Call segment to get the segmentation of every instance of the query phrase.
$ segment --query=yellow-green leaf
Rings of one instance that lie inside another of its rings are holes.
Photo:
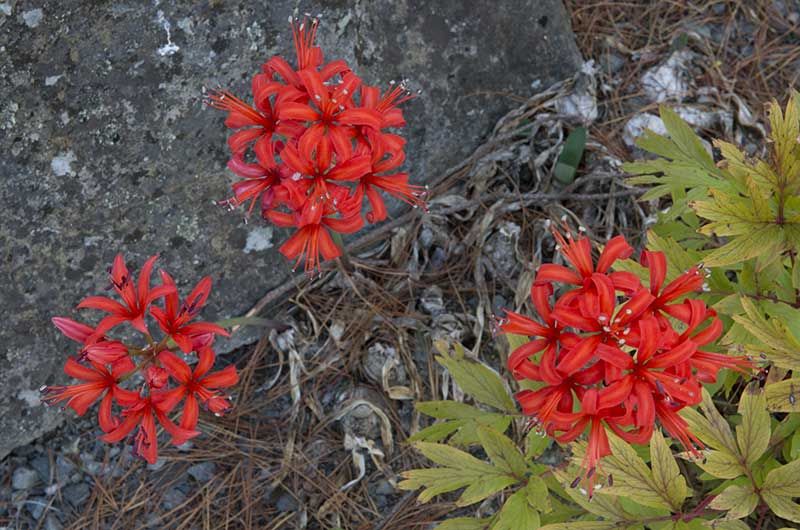
[[[750,530],[750,526],[739,520],[735,520],[716,519],[709,521],[704,521],[703,525],[714,530]]]
[[[692,129],[677,113],[664,104],[659,107],[659,114],[669,134],[670,138],[676,145],[684,155],[686,159],[694,161],[712,172],[716,170],[712,158],[706,150],[696,133]]]
[[[514,334],[505,334],[504,336],[508,342],[509,348],[509,352],[512,352],[519,347],[531,341],[527,336]]]
[[[751,485],[741,486],[735,485],[731,485],[713,499],[709,506],[713,509],[727,512],[726,518],[735,519],[740,519],[749,515],[755,508],[758,502],[758,496],[753,490]]]
[[[427,502],[437,495],[457,490],[467,486],[477,479],[475,475],[469,472],[460,471],[446,468],[436,468],[432,469],[416,469],[405,471],[401,475],[405,480],[398,483],[398,488],[402,490],[414,490],[423,488],[418,497],[419,501],[423,503]]]
[[[521,478],[527,472],[527,466],[523,457],[518,449],[509,438],[489,427],[482,425],[478,425],[477,432],[480,442],[495,467],[510,474]]]
[[[740,451],[745,464],[749,469],[765,453],[768,447],[771,432],[769,414],[766,409],[766,403],[763,390],[751,384],[742,394],[739,405],[739,412],[742,417],[742,423],[736,429],[736,434]]]
[[[756,184],[756,183],[749,175],[746,180],[750,200],[752,200],[754,216],[758,219],[768,221],[774,220],[774,216],[769,205],[769,195],[764,193],[764,189]]]
[[[765,386],[766,407],[773,412],[800,412],[800,380],[790,379],[771,384]]]
[[[781,518],[789,520],[793,522],[800,523],[800,505],[792,501],[790,497],[775,494],[769,491],[762,492],[762,496],[774,514]]]
[[[781,251],[784,243],[784,237],[780,226],[773,224],[754,226],[753,230],[741,235],[732,238],[729,242],[706,255],[705,264],[710,267],[727,266],[747,260],[757,256],[762,253],[767,254]]]
[[[440,400],[438,401],[423,401],[415,403],[415,407],[419,412],[438,419],[456,419],[475,418],[488,413],[476,407],[467,404],[449,400]]]
[[[456,502],[456,505],[462,507],[479,502],[500,491],[518,482],[515,477],[504,475],[496,476],[484,476],[476,479],[470,483]]]
[[[671,497],[661,483],[656,483],[650,470],[632,447],[616,436],[609,435],[612,454],[605,458],[603,463],[604,473],[613,475],[614,486],[602,489],[604,492],[613,495],[627,496],[634,499],[639,503],[648,506],[671,509],[678,511],[680,506],[673,503]]]
[[[408,442],[414,442],[422,441],[429,442],[437,442],[446,438],[451,434],[464,426],[468,420],[456,420],[437,423],[423,429],[408,438]]]
[[[777,319],[766,319],[750,298],[744,296],[739,299],[746,315],[733,315],[733,319],[744,328],[760,342],[754,349],[756,351],[760,350],[765,352],[770,360],[780,367],[788,369],[800,369],[800,346],[781,322]]]
[[[424,442],[417,442],[414,445],[422,454],[432,461],[440,465],[461,470],[479,476],[483,474],[503,474],[502,471],[488,463],[478,459],[468,453],[444,444],[440,444]]]
[[[702,469],[715,477],[723,479],[733,479],[745,474],[745,469],[742,465],[742,461],[740,457],[732,455],[726,450],[711,450],[706,456],[705,461],[696,462]]]
[[[683,504],[683,500],[689,495],[685,479],[681,474],[678,466],[660,430],[656,429],[653,433],[650,446],[652,472],[653,478],[659,490],[664,492],[665,496],[669,499],[670,505],[674,508],[678,508]]]
[[[782,182],[783,185],[789,177],[797,177],[797,160],[796,151],[798,134],[800,134],[800,119],[798,119],[798,111],[794,98],[790,98],[783,113],[779,104],[774,100],[769,107],[770,135],[772,140]]]
[[[540,528],[540,520],[539,513],[529,504],[524,490],[519,490],[508,498],[501,509],[495,522],[490,530],[534,530]]]
[[[538,433],[533,429],[528,432],[525,441],[525,454],[527,458],[532,458],[540,456],[550,444],[551,438],[543,433]]]
[[[796,460],[783,466],[773,469],[768,473],[766,478],[762,487],[762,491],[769,491],[775,495],[780,495],[788,497],[800,497],[800,460]]]
[[[483,364],[466,359],[456,359],[442,355],[436,357],[437,361],[448,370],[453,378],[463,391],[480,402],[506,412],[517,412],[516,407],[504,385],[503,381],[497,373]]]
[[[700,437],[703,442],[717,449],[724,449],[733,454],[738,454],[738,449],[737,444],[730,426],[726,420],[718,411],[709,392],[703,387],[700,408],[705,417],[702,416],[692,409],[683,409],[686,413],[685,418],[689,424],[693,432]]]
[[[526,487],[527,500],[531,506],[532,506],[542,513],[547,513],[552,511],[549,492],[545,483],[539,476],[531,476]]]

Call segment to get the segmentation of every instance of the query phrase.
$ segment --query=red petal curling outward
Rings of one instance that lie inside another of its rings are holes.
[[[622,236],[617,236],[608,241],[601,254],[598,260],[596,268],[596,272],[601,273],[607,273],[616,260],[621,259],[626,259],[633,254],[633,249]]]
[[[504,319],[499,323],[500,330],[504,333],[523,335],[531,337],[536,336],[545,336],[548,332],[548,328],[530,319],[512,311],[506,310]]]
[[[570,269],[561,265],[553,264],[544,264],[539,267],[536,275],[535,284],[540,285],[549,282],[554,282],[565,283],[575,285],[580,285],[582,282],[582,278]]]
[[[90,326],[80,323],[68,318],[58,317],[54,317],[52,320],[53,324],[67,337],[79,343],[84,344],[93,334],[95,330]]]

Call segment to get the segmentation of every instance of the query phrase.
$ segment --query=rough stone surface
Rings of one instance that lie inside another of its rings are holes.
[[[20,467],[15,470],[12,476],[12,485],[15,490],[23,490],[32,488],[40,481],[36,471],[26,467]]]
[[[213,274],[217,286],[206,316],[212,319],[242,314],[268,289],[285,280],[290,269],[275,250],[285,233],[242,224],[241,218],[211,206],[212,200],[227,197],[230,176],[226,173],[223,116],[200,105],[203,86],[222,86],[248,97],[250,77],[272,53],[290,54],[291,40],[286,21],[296,2],[209,1],[195,2],[85,2],[78,0],[11,1],[0,7],[0,168],[3,184],[0,194],[0,297],[4,318],[0,333],[0,385],[7,391],[0,405],[0,458],[55,426],[66,414],[39,406],[36,391],[40,385],[65,381],[59,370],[72,346],[49,325],[50,316],[71,314],[71,308],[86,294],[100,292],[106,283],[105,268],[120,250],[136,268],[152,253],[161,253],[161,262],[187,287],[204,275]],[[526,95],[575,73],[581,62],[560,0],[460,1],[387,0],[301,2],[303,9],[324,15],[319,40],[328,54],[349,60],[367,81],[376,84],[407,77],[424,95],[407,105],[409,168],[415,181],[422,181],[454,163],[475,147],[497,118],[515,103],[501,94]]]

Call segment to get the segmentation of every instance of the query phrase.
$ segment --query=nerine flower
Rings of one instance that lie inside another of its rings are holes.
[[[64,371],[67,375],[84,382],[75,385],[59,386],[44,386],[39,389],[42,394],[42,401],[49,405],[65,401],[67,406],[73,409],[80,417],[103,395],[98,413],[98,421],[101,428],[104,432],[108,432],[115,428],[118,423],[112,414],[113,399],[122,400],[130,399],[135,393],[124,389],[119,386],[121,377],[135,370],[135,364],[127,358],[123,361],[118,362],[111,368],[96,362],[90,362],[87,366],[70,357],[64,367]]]
[[[643,251],[640,261],[650,273],[649,285],[645,286],[638,277],[628,272],[612,270],[616,261],[630,256],[633,250],[620,235],[607,243],[595,263],[589,238],[554,232],[559,250],[571,267],[545,263],[538,270],[530,293],[540,323],[510,310],[499,322],[500,332],[526,335],[532,340],[511,352],[507,363],[514,378],[543,382],[537,390],[522,390],[516,396],[523,410],[537,426],[563,442],[570,441],[588,432],[589,445],[583,464],[591,492],[596,467],[602,457],[610,453],[606,427],[630,443],[648,443],[657,422],[689,450],[696,451],[701,445],[679,413],[682,408],[698,404],[701,399],[701,383],[715,381],[719,370],[725,368],[745,372],[753,367],[746,358],[706,351],[702,348],[714,342],[722,333],[722,325],[715,312],[701,300],[682,297],[705,288],[701,265],[691,268],[666,285],[667,263],[663,252]],[[567,287],[552,302],[555,284]]]
[[[238,383],[238,374],[232,365],[218,372],[208,373],[215,360],[215,354],[211,348],[205,347],[198,350],[198,362],[193,371],[184,361],[174,354],[166,350],[159,353],[159,360],[164,366],[170,375],[177,383],[176,388],[157,394],[156,400],[170,408],[171,404],[180,402],[185,397],[185,403],[180,425],[183,429],[194,430],[197,424],[199,413],[199,404],[204,404],[214,415],[221,415],[232,407],[228,397],[219,391],[233,386]]]
[[[104,334],[116,326],[125,322],[130,322],[135,329],[143,333],[148,333],[145,317],[147,308],[151,302],[171,292],[171,287],[163,285],[151,289],[150,280],[153,266],[158,256],[151,256],[143,266],[137,283],[135,283],[133,277],[128,270],[121,254],[117,254],[110,270],[110,278],[112,287],[122,299],[123,303],[107,297],[99,296],[89,296],[78,304],[77,309],[88,308],[97,309],[111,314],[99,322],[92,335],[96,337]]]
[[[208,98],[208,105],[228,113],[224,124],[235,131],[227,141],[232,155],[228,167],[244,180],[233,184],[234,196],[221,203],[234,207],[249,201],[247,216],[253,212],[257,199],[261,197],[262,217],[280,227],[296,228],[295,233],[279,249],[286,258],[303,264],[307,272],[319,270],[321,262],[342,255],[331,233],[346,234],[358,231],[366,223],[377,223],[387,219],[388,213],[382,194],[392,196],[414,207],[425,207],[426,188],[410,183],[408,174],[399,169],[405,160],[405,141],[393,131],[406,125],[400,105],[414,96],[403,83],[392,84],[387,92],[366,84],[341,60],[326,62],[322,51],[315,43],[318,26],[317,19],[290,21],[296,55],[294,66],[278,55],[266,61],[252,81],[253,104],[247,103],[226,91],[213,91]]]
[[[120,442],[135,430],[134,452],[152,463],[157,459],[157,424],[161,424],[171,437],[173,444],[180,444],[197,435],[198,401],[217,416],[231,410],[230,399],[219,390],[235,385],[239,380],[233,365],[208,374],[215,360],[212,345],[216,335],[229,335],[225,329],[213,323],[196,321],[199,312],[207,302],[211,289],[211,278],[203,278],[181,304],[174,280],[166,271],[159,271],[163,284],[151,288],[150,279],[156,256],[147,260],[136,283],[119,254],[111,269],[112,285],[124,302],[98,296],[86,298],[78,307],[102,309],[110,313],[94,327],[65,317],[55,317],[52,322],[68,338],[80,344],[77,356],[67,358],[64,370],[67,375],[79,380],[78,384],[45,386],[41,387],[42,399],[48,405],[62,403],[82,416],[99,399],[98,422],[103,433],[102,439],[110,443]],[[126,322],[141,336],[140,342],[108,337],[111,330]],[[176,352],[197,354],[198,364],[192,372],[185,361],[177,357]],[[163,334],[160,340],[151,334],[147,321],[152,316]],[[169,415],[182,403],[181,425],[176,425]],[[153,303],[160,298],[164,299],[163,308]]]
[[[179,299],[174,281],[167,272],[161,271],[162,284],[171,288],[171,292],[163,298],[165,302],[163,308],[154,305],[150,307],[150,313],[156,320],[161,330],[171,338],[185,354],[193,351],[193,339],[199,336],[208,334],[229,336],[228,332],[219,325],[207,322],[192,322],[205,304],[209,296],[212,283],[210,276],[203,278],[186,298],[183,303],[179,305]]]

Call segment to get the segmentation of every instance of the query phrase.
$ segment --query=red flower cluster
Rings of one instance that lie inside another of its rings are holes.
[[[237,130],[227,141],[232,154],[228,168],[243,179],[233,185],[234,197],[222,202],[233,208],[250,200],[248,216],[260,199],[262,217],[281,227],[293,227],[297,230],[279,249],[289,259],[297,259],[296,266],[304,258],[306,272],[318,269],[321,260],[337,258],[342,253],[329,231],[344,234],[354,233],[363,227],[365,221],[376,224],[387,217],[386,207],[379,192],[385,192],[415,207],[424,207],[425,187],[409,184],[408,173],[397,171],[405,159],[404,138],[387,130],[406,125],[399,105],[413,97],[403,84],[393,85],[383,95],[378,88],[366,85],[341,59],[324,64],[322,50],[314,44],[318,23],[317,19],[299,21],[292,18],[291,22],[297,58],[296,69],[278,55],[267,61],[252,81],[253,106],[225,91],[211,92],[208,105],[227,112],[226,127]],[[362,218],[362,205],[365,197],[372,209]]]
[[[572,267],[546,263],[539,268],[531,290],[532,301],[542,323],[510,311],[499,323],[500,332],[529,336],[533,339],[511,353],[507,364],[515,378],[541,382],[538,390],[522,390],[516,396],[525,414],[532,417],[537,426],[561,442],[571,442],[587,430],[589,442],[584,464],[590,484],[598,461],[611,452],[605,428],[609,428],[627,442],[644,444],[650,440],[657,418],[668,433],[693,452],[700,444],[677,411],[701,402],[701,382],[714,382],[721,367],[744,371],[752,367],[745,358],[703,351],[702,347],[715,341],[723,330],[715,311],[699,300],[679,298],[706,287],[702,264],[691,268],[664,286],[668,262],[662,252],[643,251],[640,262],[649,272],[649,285],[645,286],[634,273],[610,271],[614,261],[632,256],[633,250],[621,235],[607,242],[595,265],[588,238],[554,232],[559,250]],[[551,304],[556,283],[568,286]]]
[[[78,308],[96,309],[109,313],[94,327],[63,317],[53,318],[53,322],[64,335],[80,344],[78,355],[68,358],[64,368],[66,374],[83,382],[68,386],[44,386],[40,389],[45,403],[51,405],[62,401],[81,416],[102,396],[98,413],[98,423],[105,434],[101,439],[111,443],[121,441],[138,427],[134,447],[135,452],[152,464],[157,460],[156,420],[167,431],[173,444],[178,445],[199,434],[196,430],[200,404],[218,416],[231,408],[229,400],[220,390],[236,384],[239,378],[233,365],[209,374],[216,357],[212,347],[215,335],[229,335],[222,327],[212,323],[193,321],[207,300],[211,289],[211,278],[203,278],[181,304],[174,281],[168,273],[160,271],[162,284],[151,288],[151,274],[157,256],[151,257],[143,266],[137,283],[129,272],[121,255],[117,255],[110,270],[111,285],[123,302],[103,296],[90,296],[79,303]],[[144,337],[146,345],[134,345],[106,336],[110,330],[127,322]],[[157,342],[151,335],[147,321],[148,314],[153,317],[164,336]],[[198,361],[193,371],[177,353],[178,349],[184,353],[196,352]],[[179,424],[174,423],[168,416],[182,400],[184,404]],[[163,306],[153,304],[158,299],[163,299]],[[115,401],[119,409],[115,412]]]

